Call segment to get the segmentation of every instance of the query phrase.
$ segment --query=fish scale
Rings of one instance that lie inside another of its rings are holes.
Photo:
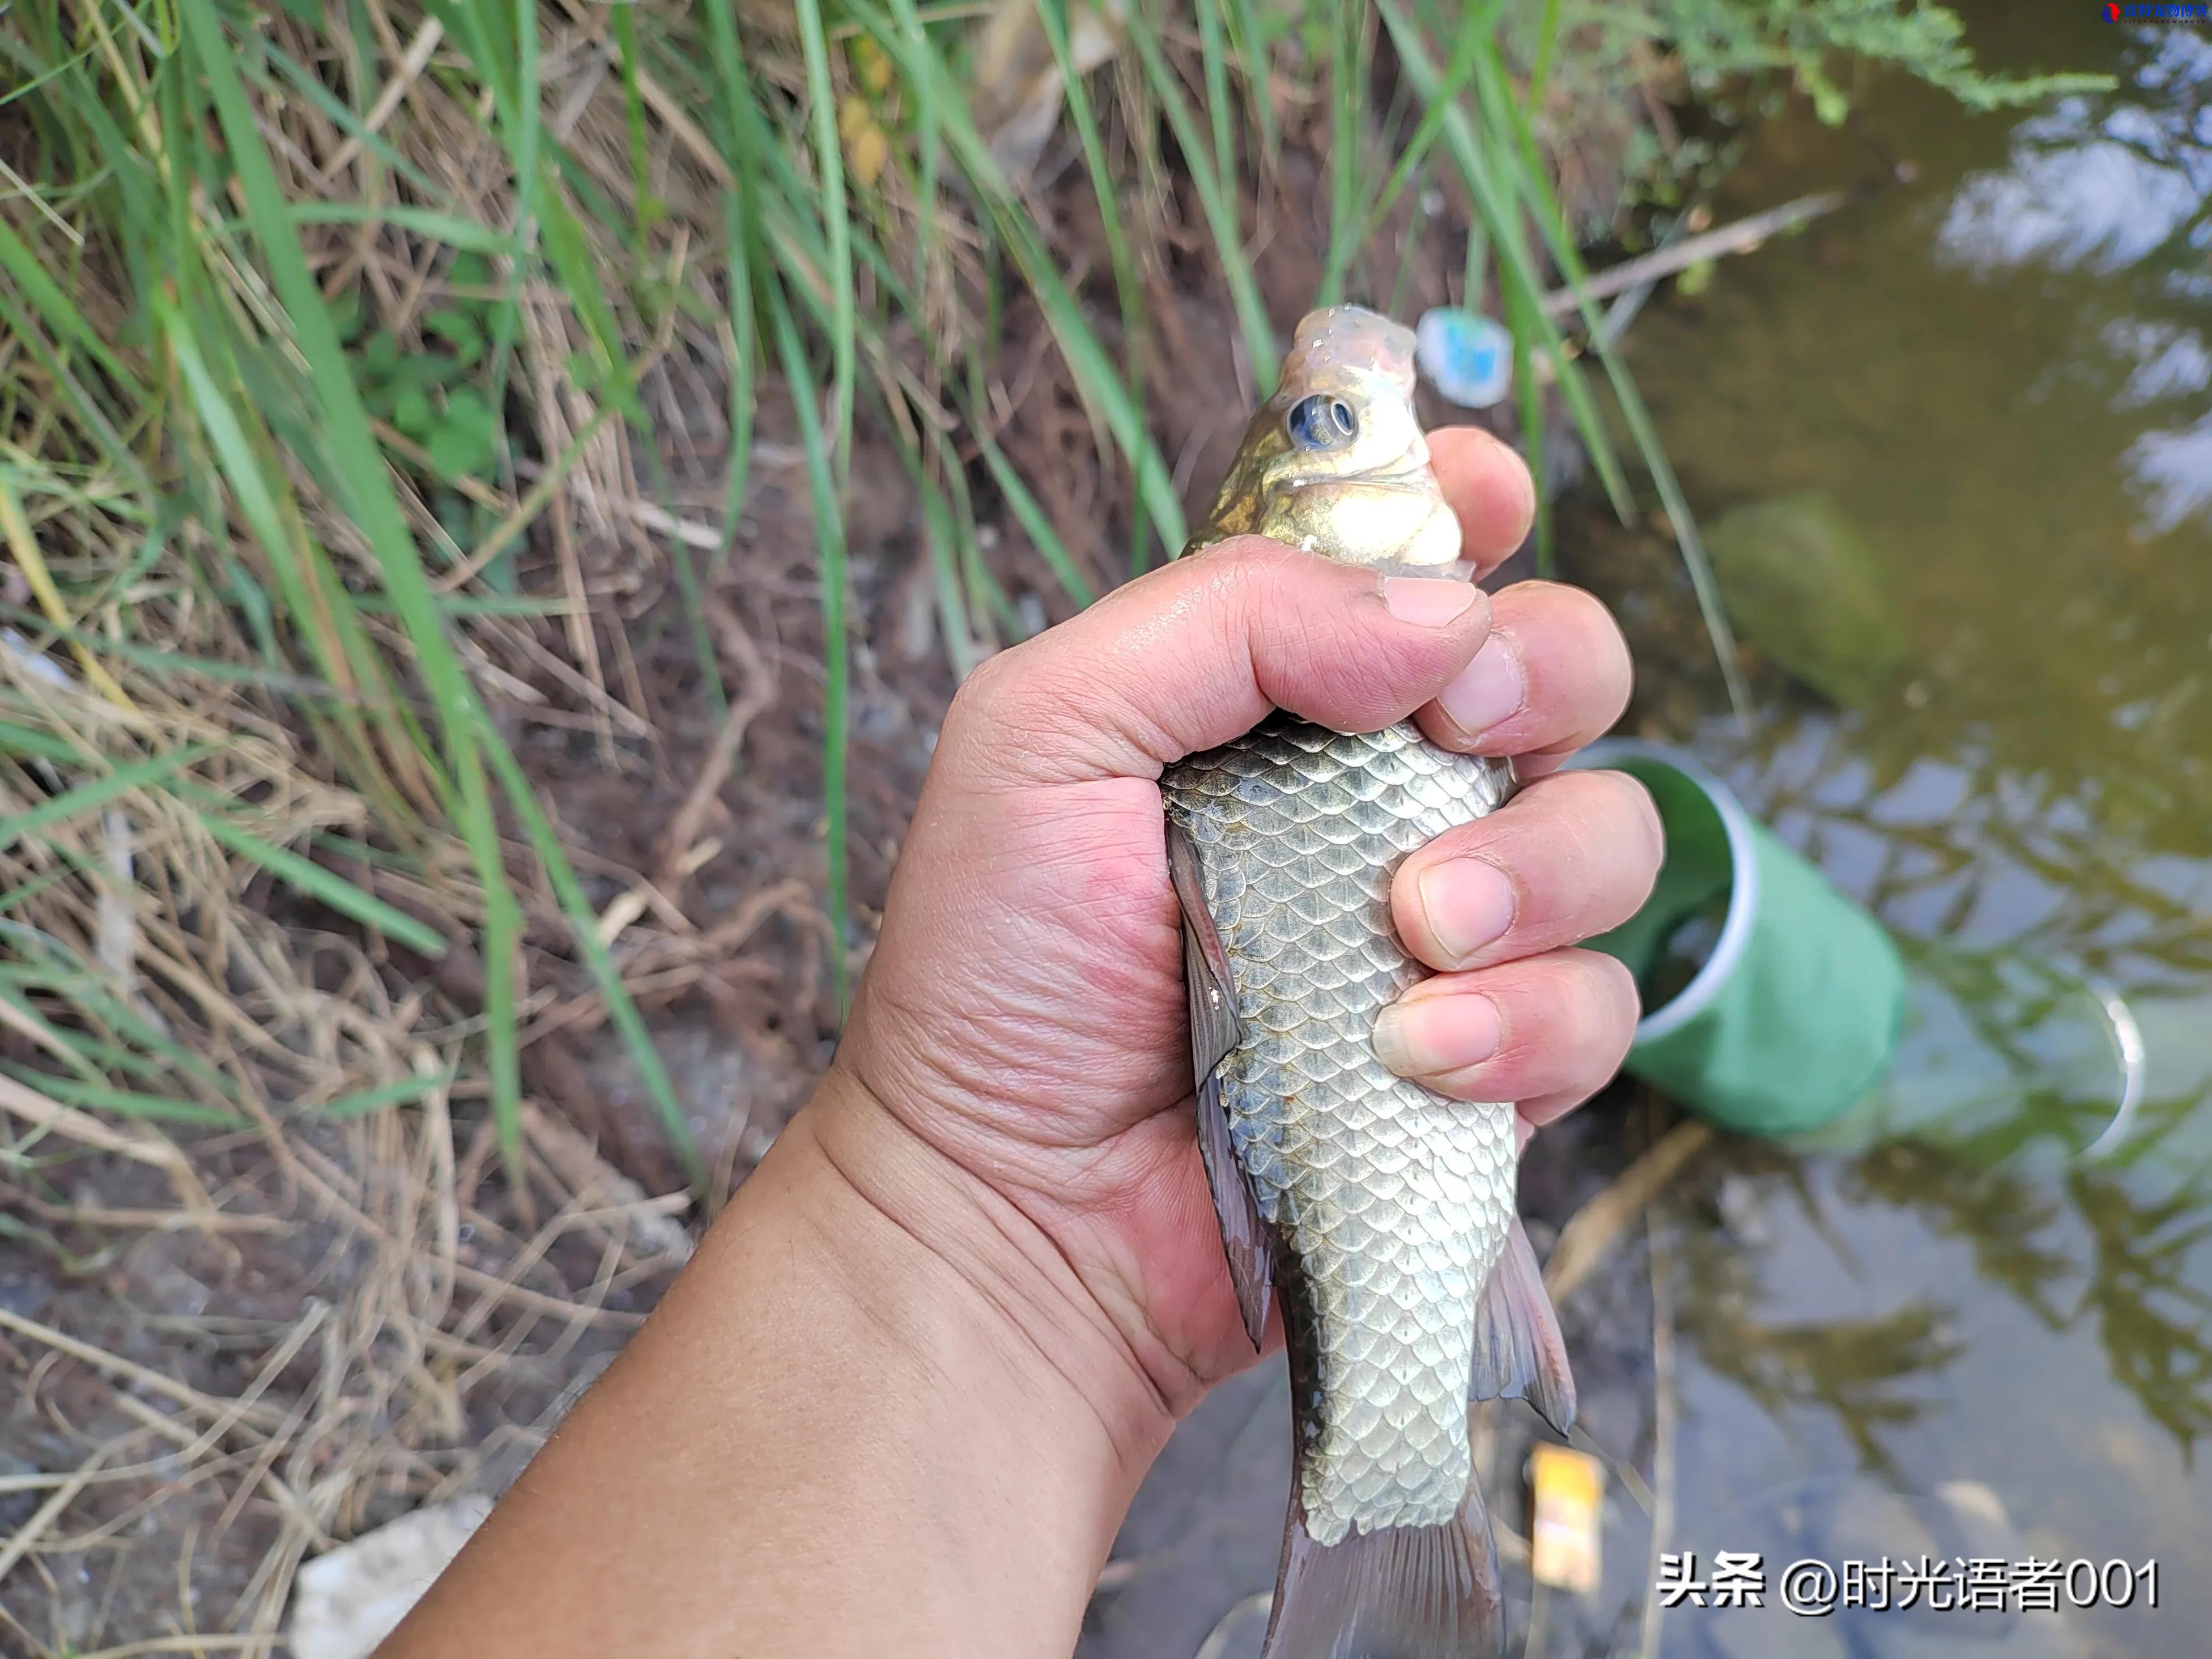
[[[1242,739],[1176,764],[1162,781],[1168,810],[1194,846],[1202,892],[1226,956],[1244,1039],[1216,1071],[1231,1139],[1258,1208],[1291,1270],[1282,1288],[1293,1339],[1310,1358],[1311,1390],[1297,1402],[1304,1523],[1316,1544],[1333,1545],[1352,1531],[1442,1525],[1461,1507],[1472,1476],[1467,1415],[1478,1298],[1502,1250],[1514,1208],[1515,1147],[1511,1106],[1456,1103],[1387,1071],[1372,1050],[1375,1017],[1425,973],[1401,946],[1390,916],[1389,883],[1400,859],[1444,831],[1492,811],[1511,791],[1509,765],[1438,750],[1409,723],[1370,734],[1342,734],[1279,714]]]
[[[1371,1047],[1376,1016],[1424,975],[1395,935],[1390,880],[1408,852],[1499,806],[1513,787],[1510,764],[1447,754],[1406,723],[1372,735],[1343,735],[1278,713],[1249,736],[1168,769],[1169,869],[1182,914],[1199,1146],[1243,1326],[1257,1346],[1272,1306],[1282,1310],[1294,1396],[1294,1486],[1263,1659],[1468,1659],[1504,1652],[1504,1596],[1489,1521],[1472,1473],[1466,1413],[1469,1398],[1523,1397],[1563,1435],[1574,1417],[1573,1379],[1540,1273],[1514,1210],[1516,1139],[1510,1107],[1455,1103],[1386,1070]],[[1274,395],[1254,413],[1221,489],[1188,552],[1250,534],[1375,573],[1376,580],[1468,580],[1457,520],[1434,472],[1414,405],[1413,334],[1375,313],[1340,306],[1301,319]]]

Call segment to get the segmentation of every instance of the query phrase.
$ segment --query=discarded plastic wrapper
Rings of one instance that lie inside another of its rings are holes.
[[[1510,393],[1512,378],[1513,357],[1511,336],[1495,320],[1470,311],[1437,307],[1420,318],[1416,331],[1416,356],[1421,373],[1440,396],[1462,407],[1481,409],[1498,404]]]
[[[1601,1579],[1601,1496],[1604,1479],[1601,1465],[1584,1453],[1549,1443],[1536,1443],[1530,1462],[1534,1516],[1530,1539],[1531,1572],[1537,1583],[1583,1595],[1594,1593]]]

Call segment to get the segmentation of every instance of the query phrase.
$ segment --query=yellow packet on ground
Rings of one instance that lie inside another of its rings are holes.
[[[1585,1595],[1595,1590],[1600,1578],[1601,1498],[1604,1470],[1595,1459],[1566,1447],[1540,1443],[1534,1447],[1529,1464],[1534,1496],[1534,1517],[1531,1533],[1531,1570],[1537,1583]]]

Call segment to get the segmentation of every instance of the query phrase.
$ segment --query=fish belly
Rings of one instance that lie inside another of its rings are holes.
[[[1443,1524],[1459,1509],[1471,1475],[1467,1419],[1475,1307],[1513,1218],[1516,1166],[1511,1106],[1454,1103],[1389,1073],[1374,1055],[1370,1036],[1378,1012],[1425,973],[1401,947],[1389,915],[1389,884],[1399,860],[1439,833],[1494,811],[1511,788],[1510,767],[1437,750],[1409,723],[1375,734],[1344,735],[1279,715],[1240,741],[1180,764],[1164,781],[1170,807],[1196,847],[1205,899],[1225,949],[1245,1039],[1217,1073],[1236,1152],[1279,1249],[1276,1270],[1299,1389],[1298,1495],[1310,1535],[1328,1546],[1352,1530]]]

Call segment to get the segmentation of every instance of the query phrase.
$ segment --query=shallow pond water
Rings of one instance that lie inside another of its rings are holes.
[[[2200,1656],[2212,1612],[2212,1468],[2195,1455],[2212,1419],[2212,44],[2199,24],[2113,23],[2087,4],[2019,30],[2016,9],[1978,13],[1974,39],[1986,62],[2111,70],[2119,87],[2030,114],[1972,117],[1914,86],[1876,87],[1845,132],[1789,117],[1759,131],[1720,216],[1913,163],[1916,175],[1716,273],[1705,293],[1656,306],[1634,325],[1632,363],[1695,508],[1708,518],[1769,498],[1819,494],[1859,527],[1907,647],[1903,674],[1848,714],[1767,685],[1753,733],[1709,714],[1689,744],[1985,1018],[1990,1043],[2080,1017],[2082,982],[2117,991],[2140,1023],[2148,1059],[2143,1102],[2108,1157],[2075,1158],[2112,1102],[2027,1090],[2013,1107],[1838,1154],[1790,1157],[1723,1146],[1717,1199],[1680,1215],[1674,1549],[1764,1551],[1771,1571],[1796,1557],[1973,1555],[2160,1562],[2159,1605],[2014,1620],[1984,1611],[1790,1619],[1678,1607],[1663,1625],[1667,1655],[1887,1655],[1985,1651]]]
[[[1656,1419],[1646,1265],[1634,1240],[1565,1312],[1597,1444],[1646,1474],[1663,1439],[1667,1550],[1763,1553],[1770,1605],[1759,1611],[1679,1606],[1647,1626],[1653,1497],[1618,1478],[1607,1487],[1604,1585],[1595,1597],[1514,1608],[1514,1651],[1743,1659],[1956,1654],[2202,1656],[2212,1611],[2212,46],[2201,25],[2114,22],[2089,5],[1969,9],[1973,44],[1991,68],[2108,70],[2116,91],[1979,117],[1914,84],[1876,82],[1842,131],[1792,113],[1760,125],[1715,210],[1718,220],[1913,167],[1800,234],[1721,265],[1700,293],[1664,295],[1632,325],[1630,359],[1695,510],[1709,523],[1750,504],[1810,495],[1856,527],[1902,646],[1899,672],[1847,712],[1824,703],[1765,660],[1752,731],[1726,716],[1668,547],[1655,535],[1563,519],[1564,568],[1614,599],[1640,651],[1645,733],[1683,742],[1905,942],[1923,983],[1951,987],[1999,1058],[2080,1016],[2084,983],[2124,999],[2147,1047],[2146,1091],[2117,1152],[2075,1157],[2111,1116],[2112,1088],[2022,1088],[1947,1112],[1942,1077],[1913,1133],[1816,1153],[1717,1140],[1683,1174],[1655,1223],[1672,1421]],[[1278,1368],[1209,1401],[1141,1499],[1121,1550],[1140,1576],[1103,1599],[1086,1655],[1182,1654],[1271,1577],[1285,1458]],[[2026,1613],[1935,1609],[1796,1618],[1773,1605],[1788,1562],[1935,1559],[2159,1563],[2156,1609],[2135,1571],[2134,1607]],[[1262,1622],[1249,1607],[1220,1627],[1206,1659],[1249,1659]]]

